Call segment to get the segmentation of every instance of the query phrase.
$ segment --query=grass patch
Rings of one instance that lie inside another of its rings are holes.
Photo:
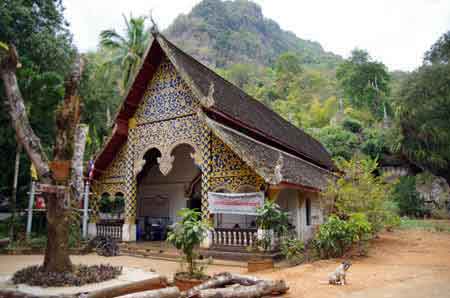
[[[434,232],[446,232],[450,233],[450,221],[448,220],[430,220],[418,219],[402,218],[400,224],[399,228],[402,229],[416,229],[429,231]]]

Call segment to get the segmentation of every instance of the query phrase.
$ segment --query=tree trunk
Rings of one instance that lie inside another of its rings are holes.
[[[10,228],[10,240],[13,241],[15,240],[15,232],[16,210],[17,188],[20,160],[20,156],[22,149],[22,145],[18,142],[17,141],[16,151],[15,164],[14,173],[13,186],[12,193],[10,201],[11,221]]]
[[[165,288],[157,290],[153,290],[129,294],[122,296],[118,296],[118,298],[179,298],[181,295],[180,290],[176,287],[167,287],[169,288]]]
[[[82,195],[84,190],[83,181],[83,161],[88,131],[89,127],[83,124],[79,124],[76,128],[74,140],[74,150],[72,160],[72,165],[71,188],[74,193],[74,196],[78,204],[82,199]],[[79,206],[79,204],[76,205]]]
[[[23,98],[18,85],[16,75],[16,70],[20,65],[15,47],[11,45],[7,54],[0,53],[0,75],[5,87],[5,90],[9,105],[9,112],[12,122],[13,127],[16,133],[17,141],[22,144],[30,159],[44,183],[51,183],[53,180],[49,169],[48,160],[43,150],[39,139],[34,133],[30,125],[26,111]]]
[[[69,202],[65,200],[71,198],[64,196],[49,195],[46,197],[47,213],[47,244],[43,266],[47,272],[63,272],[72,270],[72,264],[69,256],[70,216]],[[63,105],[57,109],[56,123],[57,129],[55,145],[53,154],[55,161],[71,161],[74,151],[75,129],[79,122],[80,116],[80,99],[76,94],[81,76],[83,65],[82,59],[78,56],[74,64],[71,72],[65,84],[65,95]]]
[[[252,286],[243,286],[224,288],[212,289],[208,289],[202,290],[196,293],[196,295],[191,297],[202,298],[218,298],[216,297],[225,298],[258,298],[269,295],[280,294],[286,293],[289,289],[283,280],[276,281],[260,281],[256,284]]]
[[[18,142],[22,144],[40,176],[40,182],[47,184],[56,184],[49,169],[48,160],[43,150],[39,139],[31,128],[26,112],[24,101],[17,82],[16,70],[20,65],[18,55],[14,46],[10,45],[6,54],[0,51],[0,74],[4,84],[9,105],[12,122]],[[50,193],[43,194],[47,206],[48,238],[44,261],[44,267],[47,271],[56,272],[70,271],[72,267],[68,252],[69,227],[68,222],[68,211],[65,205],[64,196],[60,196]],[[70,160],[73,152],[72,148],[74,129],[79,122],[80,112],[80,99],[76,95],[83,68],[83,60],[78,56],[72,71],[65,84],[65,95],[62,107],[58,109],[57,118],[57,136],[54,151],[54,160]]]
[[[86,295],[85,298],[110,298],[133,293],[164,288],[168,285],[166,277],[156,277],[148,279],[123,285],[115,286],[95,291],[92,292]]]

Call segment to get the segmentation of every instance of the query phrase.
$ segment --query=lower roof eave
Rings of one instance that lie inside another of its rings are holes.
[[[321,191],[319,188],[307,186],[286,181],[283,181],[277,184],[270,184],[269,188],[272,189],[293,189],[305,191],[309,192],[320,193]]]

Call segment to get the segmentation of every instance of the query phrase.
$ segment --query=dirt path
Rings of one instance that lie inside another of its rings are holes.
[[[334,297],[361,298],[450,298],[450,233],[436,233],[417,230],[408,230],[382,234],[372,243],[368,257],[351,259],[353,264],[348,274],[348,286],[330,286],[324,283],[328,274],[336,268],[340,260],[327,260],[285,269],[280,269],[269,272],[262,272],[258,274],[261,278],[285,279],[291,288],[286,298],[330,298]],[[161,275],[172,276],[178,268],[177,262],[123,256],[111,258],[104,258],[92,254],[85,256],[72,256],[73,262],[86,264],[107,263],[146,270],[154,270]],[[42,262],[42,256],[12,256],[0,255],[0,277],[11,274],[19,269],[32,264],[38,264]],[[245,268],[237,267],[232,261],[229,266],[209,266],[208,273],[212,274],[223,271],[228,271],[238,273],[245,273]]]
[[[292,289],[286,297],[299,298],[303,297],[314,298],[342,297],[367,298],[393,297],[397,298],[427,298],[431,297],[444,298],[450,298],[450,233],[435,233],[413,230],[381,234],[379,239],[375,240],[371,247],[369,256],[364,258],[356,258],[352,260],[353,265],[348,272],[348,286],[330,286],[321,282],[326,280],[327,275],[336,268],[340,260],[319,261],[311,264],[259,274],[263,278],[285,278]]]

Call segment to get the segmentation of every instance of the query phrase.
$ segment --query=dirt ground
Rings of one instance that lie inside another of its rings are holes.
[[[329,260],[316,262],[299,266],[258,273],[261,278],[285,279],[290,287],[290,291],[284,297],[295,298],[329,298],[333,297],[368,298],[386,298],[390,297],[401,298],[450,298],[450,233],[442,232],[430,232],[418,230],[403,230],[381,234],[379,238],[373,241],[368,257],[351,259],[352,265],[347,276],[348,286],[330,286],[325,283],[328,273],[335,269],[340,260]],[[170,261],[123,256],[111,258],[104,258],[94,255],[72,257],[73,263],[95,264],[100,262],[155,271],[166,276],[171,276],[178,268],[178,263]],[[0,277],[10,275],[17,270],[31,264],[38,264],[42,262],[42,256],[10,256],[0,255]],[[207,269],[210,274],[222,271],[228,271],[242,274],[246,272],[244,265],[233,262],[221,262],[222,265],[212,265]]]
[[[378,298],[382,297],[409,298],[450,298],[450,233],[440,233],[415,230],[406,230],[384,233],[372,243],[368,257],[351,259],[353,266],[349,269],[347,277],[348,285],[344,286],[331,286],[324,283],[328,274],[336,268],[340,260],[334,260],[320,261],[305,265],[259,274],[262,277],[276,279],[282,278],[286,280],[291,288],[286,297],[298,298],[305,297],[311,298],[352,297]]]

